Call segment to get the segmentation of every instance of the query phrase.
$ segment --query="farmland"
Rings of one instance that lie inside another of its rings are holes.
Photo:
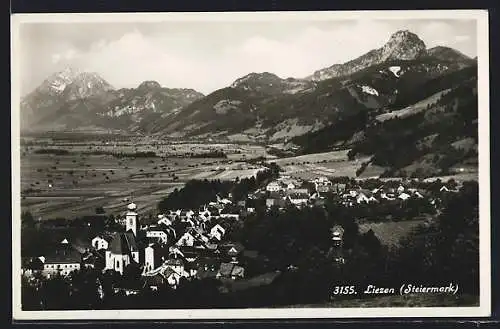
[[[101,207],[108,213],[121,212],[128,201],[132,200],[140,206],[139,213],[144,214],[156,208],[158,202],[176,188],[181,188],[186,181],[193,179],[209,179],[232,180],[254,175],[263,168],[240,160],[262,156],[265,152],[262,147],[239,145],[170,144],[151,141],[122,141],[112,142],[95,140],[80,142],[61,140],[40,140],[25,142],[21,148],[21,206],[23,211],[28,210],[38,218],[71,218],[95,213],[96,208]],[[215,150],[224,150],[226,157],[202,157]],[[132,156],[138,152],[152,152],[146,156]],[[201,155],[195,157],[189,156],[193,154]],[[117,156],[127,154],[131,156]]]
[[[371,229],[382,244],[389,246],[398,246],[401,239],[406,236],[419,226],[424,224],[427,222],[424,220],[414,219],[416,220],[411,220],[395,222],[396,221],[377,222],[363,223],[359,225],[360,233],[365,233]]]
[[[348,160],[347,154],[349,150],[342,150],[330,152],[319,153],[276,159],[271,160],[279,165],[284,170],[286,174],[296,178],[305,179],[313,179],[318,176],[336,177],[341,176],[356,177],[356,170],[360,167],[363,162],[367,161],[370,157],[361,157],[351,161]]]

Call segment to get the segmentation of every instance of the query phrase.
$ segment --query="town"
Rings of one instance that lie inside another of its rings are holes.
[[[111,295],[129,296],[161,291],[165,289],[175,290],[192,281],[206,282],[217,280],[217,293],[227,293],[270,285],[285,273],[297,271],[299,264],[286,262],[290,259],[285,255],[272,257],[272,253],[242,237],[249,224],[270,215],[290,212],[311,214],[322,208],[325,212],[350,213],[357,225],[362,222],[391,221],[420,218],[422,225],[431,225],[447,196],[459,193],[462,186],[453,180],[428,182],[415,179],[382,181],[378,179],[358,180],[342,177],[318,177],[307,182],[284,174],[273,163],[269,168],[253,177],[226,183],[203,181],[188,182],[182,190],[174,192],[160,203],[157,215],[141,218],[137,213],[139,205],[130,200],[124,200],[124,213],[98,224],[102,216],[90,217],[82,225],[91,228],[85,240],[79,235],[65,236],[58,242],[45,247],[46,253],[24,255],[22,267],[23,282],[35,295],[42,290],[43,283],[56,279],[71,283],[79,272],[92,271],[99,274],[91,284],[99,301]],[[308,245],[322,246],[326,250],[325,257],[332,267],[339,268],[352,261],[344,250],[353,249],[353,235],[347,232],[350,222],[342,220],[321,222],[316,218],[309,218],[310,226],[319,225],[314,234],[322,235],[320,239],[310,235]],[[45,225],[47,232],[59,224],[48,221],[37,223],[32,217],[29,221],[24,218],[23,224],[41,227]],[[51,308],[42,298],[34,308]],[[381,244],[371,230],[363,235],[376,239],[376,246]],[[103,278],[99,279],[99,275],[106,275],[110,287],[104,288]],[[272,238],[272,231],[263,233],[258,239]],[[210,193],[200,196],[204,191],[203,185],[210,187]],[[188,198],[178,197],[185,190]],[[301,234],[308,235],[307,227]],[[356,226],[355,235],[360,234]],[[371,246],[371,252],[378,247]]]

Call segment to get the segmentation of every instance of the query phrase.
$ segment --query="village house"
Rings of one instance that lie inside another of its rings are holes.
[[[82,260],[81,254],[75,249],[71,245],[65,238],[58,247],[52,252],[40,259],[43,264],[43,274],[48,277],[51,277],[55,275],[67,276],[70,273],[81,268],[81,264]]]
[[[346,192],[347,184],[341,183],[336,183],[335,185],[334,183],[332,190],[337,194],[341,195]]]
[[[269,208],[275,206],[279,207],[280,208],[284,207],[286,205],[286,201],[283,193],[275,192],[271,192],[269,196],[266,200],[266,207]]]
[[[211,211],[205,206],[202,211],[199,212],[199,217],[203,220],[210,220],[212,216]]]
[[[172,224],[172,220],[165,216],[166,215],[160,214],[159,213],[157,224],[160,225],[171,226]]]
[[[378,202],[378,201],[374,196],[371,191],[363,189],[362,189],[360,190],[359,190],[356,196],[356,201],[358,204],[365,203],[365,204],[369,203]]]
[[[92,239],[91,244],[94,249],[99,250],[104,249],[108,249],[109,244],[114,236],[111,233],[105,232],[98,235]]]
[[[171,228],[167,227],[168,228],[164,228],[157,226],[150,226],[146,232],[146,237],[152,240],[156,240],[161,243],[164,244],[168,243],[170,239],[174,239],[175,237],[175,230]]]
[[[400,199],[404,201],[410,199],[411,197],[412,196],[407,193],[403,192],[399,194],[398,197]]]
[[[315,189],[318,192],[322,193],[326,193],[330,191],[333,185],[331,181],[328,178],[324,177],[316,177],[312,182],[314,183]]]
[[[144,253],[144,263],[143,272],[146,273],[150,272],[156,269],[163,264],[165,260],[169,255],[168,249],[165,247],[158,244],[151,244],[145,248]]]
[[[232,204],[232,201],[226,198],[222,198],[218,195],[216,196],[217,198],[217,203],[224,205],[227,205]]]
[[[306,205],[309,201],[310,196],[309,195],[308,193],[300,192],[296,192],[287,195],[287,199],[286,200],[290,202],[292,204],[298,207]]]
[[[189,232],[185,232],[179,239],[176,243],[177,246],[194,246],[196,240],[193,235]]]
[[[210,238],[214,238],[218,241],[221,241],[226,231],[224,227],[223,227],[219,224],[217,224],[211,228],[209,235]]]
[[[283,189],[280,183],[276,181],[274,181],[270,183],[266,186],[266,191],[271,192],[277,192]]]

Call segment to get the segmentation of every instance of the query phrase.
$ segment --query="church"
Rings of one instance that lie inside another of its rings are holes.
[[[106,263],[105,270],[114,270],[122,274],[127,265],[134,263],[139,263],[139,250],[136,242],[138,225],[138,215],[136,211],[137,206],[133,203],[132,203],[127,206],[128,210],[126,214],[126,231],[114,233],[113,237],[105,253]]]

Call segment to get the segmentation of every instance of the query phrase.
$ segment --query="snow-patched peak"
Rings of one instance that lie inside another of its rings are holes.
[[[39,91],[50,94],[54,95],[61,94],[69,84],[71,84],[74,80],[81,72],[77,69],[71,67],[67,67],[62,70],[53,74],[46,79],[37,89]]]
[[[68,84],[64,91],[65,96],[67,100],[72,100],[86,98],[102,94],[106,92],[114,90],[112,86],[95,72],[82,72],[76,76],[70,84]]]
[[[380,64],[387,61],[394,60],[411,60],[425,56],[427,52],[425,43],[415,34],[407,30],[403,30],[395,32],[391,35],[386,43],[380,48],[372,50],[365,54],[355,59],[342,64],[335,64],[327,68],[316,71],[312,76],[307,78],[314,81],[319,81],[336,77],[349,75],[373,65]]]

